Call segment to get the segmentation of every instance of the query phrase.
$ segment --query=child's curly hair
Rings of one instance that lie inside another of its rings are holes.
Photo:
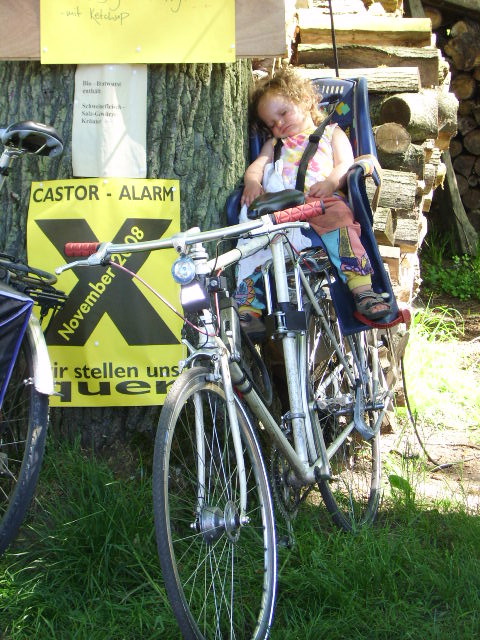
[[[286,98],[296,104],[302,106],[305,110],[311,114],[313,122],[317,125],[325,118],[325,114],[319,109],[318,104],[321,98],[321,94],[317,93],[311,81],[300,76],[293,67],[287,66],[278,70],[273,77],[260,80],[255,86],[250,96],[249,109],[249,119],[254,129],[260,133],[271,136],[271,132],[265,124],[258,116],[258,106],[261,99],[269,93],[280,95]]]

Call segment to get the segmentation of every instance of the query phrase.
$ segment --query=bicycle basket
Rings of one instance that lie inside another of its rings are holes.
[[[27,326],[33,306],[33,300],[26,296],[0,283],[0,403],[3,402],[5,391],[9,381]]]

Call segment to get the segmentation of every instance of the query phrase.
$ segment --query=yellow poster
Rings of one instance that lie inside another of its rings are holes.
[[[166,393],[178,374],[178,362],[186,355],[180,341],[182,320],[153,293],[130,274],[135,272],[177,309],[181,309],[178,288],[171,276],[171,266],[177,255],[172,249],[111,256],[113,264],[102,267],[76,267],[60,275],[56,286],[68,294],[67,302],[52,320],[46,336],[58,395],[51,398],[51,406],[134,406],[162,404]],[[53,272],[57,266],[75,260],[64,256],[63,249],[67,242],[96,242],[133,243],[172,235],[180,230],[180,197],[178,180],[93,178],[32,183],[27,230],[28,259],[38,267]]]
[[[235,0],[40,0],[41,62],[45,64],[146,63],[180,63],[233,62],[235,58]]]

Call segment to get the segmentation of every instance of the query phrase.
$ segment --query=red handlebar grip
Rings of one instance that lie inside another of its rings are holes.
[[[85,257],[89,256],[93,254],[99,249],[100,243],[96,242],[85,242],[81,243],[75,242],[65,243],[64,252],[65,256],[70,257]]]
[[[316,217],[324,213],[323,201],[319,200],[300,205],[284,210],[275,212],[274,215],[277,224],[285,222],[308,221],[311,217]]]

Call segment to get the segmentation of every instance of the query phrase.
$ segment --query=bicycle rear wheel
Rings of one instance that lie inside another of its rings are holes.
[[[336,525],[349,532],[374,521],[377,515],[381,492],[380,429],[372,439],[367,440],[354,428],[347,435],[345,431],[352,422],[357,401],[357,413],[369,429],[374,430],[379,413],[378,407],[387,390],[381,366],[375,363],[374,352],[377,348],[376,332],[371,330],[358,333],[349,339],[342,335],[331,300],[319,300],[336,341],[329,337],[322,327],[319,317],[310,309],[308,313],[307,354],[307,379],[309,383],[309,394],[319,421],[330,458],[332,477],[327,480],[319,480],[318,485],[324,502]],[[334,341],[338,344],[349,368],[354,374],[354,382],[347,374],[345,365],[334,348]],[[378,374],[379,382],[376,386],[373,368]],[[334,446],[339,446],[334,453]],[[338,438],[338,445],[334,444]]]
[[[210,369],[197,367],[184,372],[172,387],[162,410],[155,445],[153,480],[154,513],[159,557],[168,596],[184,638],[260,639],[267,638],[273,617],[276,587],[276,545],[273,509],[267,477],[260,450],[248,415],[240,403],[236,403],[240,428],[247,486],[247,521],[240,523],[240,476],[228,418],[224,390],[220,383],[208,381]]]
[[[48,397],[36,391],[33,382],[33,364],[32,349],[25,334],[5,395],[0,411],[0,553],[2,553],[14,539],[23,521],[35,491],[44,454],[48,417]]]

